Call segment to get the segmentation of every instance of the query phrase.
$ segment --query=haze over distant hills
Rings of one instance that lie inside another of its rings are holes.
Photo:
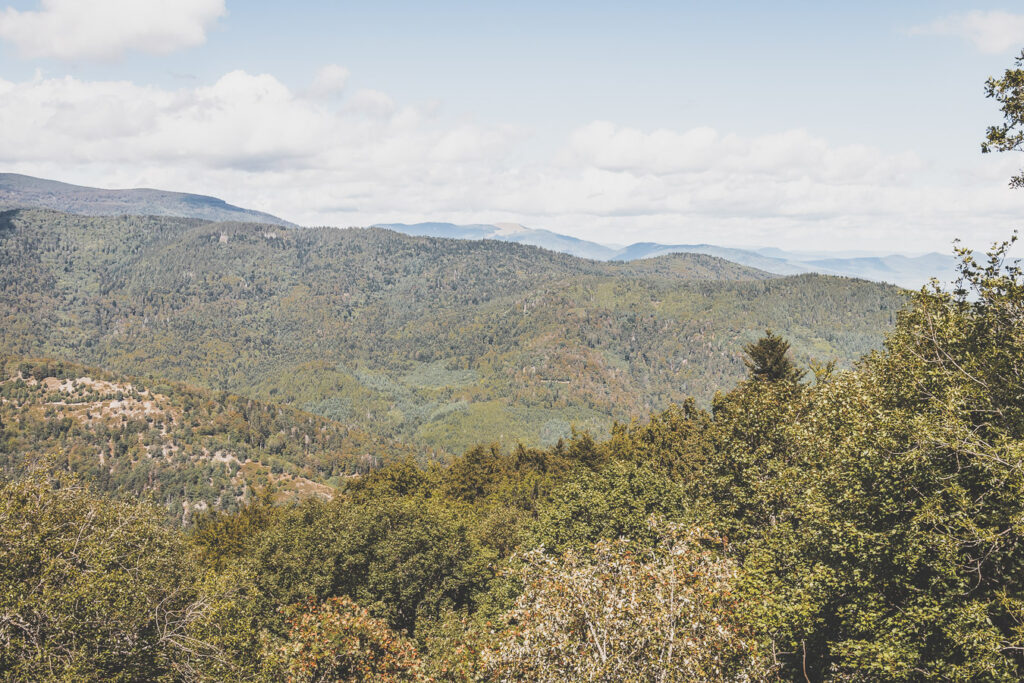
[[[136,215],[177,216],[219,221],[236,221],[285,225],[295,225],[287,221],[269,214],[235,206],[215,197],[145,188],[108,190],[76,185],[18,174],[0,173],[0,208],[43,208],[85,215]]]
[[[639,242],[623,247],[605,245],[551,232],[509,223],[461,225],[438,222],[412,224],[392,223],[376,225],[411,235],[469,239],[491,239],[533,245],[585,258],[608,261],[631,261],[676,253],[696,253],[714,256],[779,275],[790,275],[811,272],[862,278],[917,289],[934,277],[947,282],[953,278],[956,261],[952,255],[935,253],[913,256],[898,254],[875,254],[868,252],[808,252],[788,251],[772,247],[749,249],[732,248],[708,244],[662,244],[651,242]]]
[[[706,244],[667,244],[640,242],[624,246],[613,246],[513,223],[459,225],[445,222],[427,222],[418,224],[382,223],[375,226],[410,235],[474,240],[489,239],[535,246],[583,258],[604,261],[632,261],[675,253],[695,253],[713,256],[778,275],[817,273],[855,277],[917,289],[934,277],[947,282],[952,279],[956,261],[951,255],[933,253],[917,256],[865,253],[788,251],[773,247],[745,249]],[[81,186],[23,175],[6,173],[0,175],[0,208],[41,208],[85,215],[137,215],[176,216],[216,221],[233,221],[291,226],[295,224],[273,215],[232,205],[215,197],[145,188],[110,190]]]

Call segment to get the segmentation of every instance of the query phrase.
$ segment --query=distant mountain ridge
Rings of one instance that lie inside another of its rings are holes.
[[[484,224],[462,225],[438,222],[416,224],[386,223],[377,226],[411,235],[463,239],[490,239],[532,245],[584,258],[605,261],[632,261],[679,253],[706,254],[778,275],[814,273],[854,277],[916,289],[927,283],[932,276],[948,282],[953,278],[956,262],[954,256],[936,253],[913,256],[899,254],[879,255],[866,255],[862,252],[840,253],[788,251],[772,247],[756,249],[740,249],[707,244],[662,244],[651,242],[639,242],[620,248],[516,224]]]
[[[145,188],[108,190],[76,185],[12,173],[0,173],[0,208],[43,208],[84,215],[138,215],[175,216],[217,221],[235,221],[293,226],[290,222],[270,214],[234,206],[216,197]]]
[[[948,282],[953,279],[956,262],[951,255],[931,253],[920,256],[842,252],[837,253],[788,251],[772,247],[753,249],[730,248],[711,244],[667,244],[640,242],[623,247],[603,244],[542,229],[536,229],[513,223],[459,225],[445,222],[381,223],[374,226],[414,236],[475,240],[488,239],[535,246],[570,255],[598,261],[632,261],[679,253],[705,254],[777,275],[813,273],[854,277],[916,289],[933,277]],[[140,215],[195,218],[213,221],[233,221],[298,227],[293,223],[273,215],[232,205],[216,197],[145,188],[110,190],[87,187],[12,173],[0,173],[0,209],[39,208],[91,216]]]
[[[536,246],[579,257],[602,261],[617,260],[632,260],[615,258],[619,250],[609,246],[541,229],[534,229],[511,223],[458,225],[440,222],[426,222],[414,224],[394,223],[376,224],[375,227],[393,230],[407,235],[459,239],[490,239]]]

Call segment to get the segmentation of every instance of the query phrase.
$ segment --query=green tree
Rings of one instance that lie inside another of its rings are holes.
[[[145,504],[112,502],[88,491],[67,475],[50,475],[39,469],[17,482],[0,482],[0,669],[6,680],[151,681],[195,679],[227,659],[223,650],[196,635],[208,619],[212,603],[197,590],[200,577],[192,571],[181,534],[163,525],[164,512]]]
[[[288,682],[293,683],[359,683],[363,682],[392,683],[429,680],[422,674],[422,662],[413,644],[389,629],[385,623],[373,617],[350,598],[330,598],[323,603],[309,602],[289,619],[290,631],[287,642],[281,649]]]
[[[448,609],[471,606],[490,578],[489,560],[471,536],[472,516],[426,497],[396,495],[359,503],[343,497],[329,503],[310,501],[280,512],[255,545],[255,549],[245,561],[252,568],[269,612],[280,604],[294,604],[310,596],[320,599],[348,595],[396,630],[414,635],[419,622],[434,619]]]
[[[1003,123],[988,127],[985,139],[981,144],[982,153],[1009,151],[1013,150],[1020,151],[1024,146],[1024,68],[1011,68],[1006,70],[1002,78],[989,77],[985,86],[986,97],[994,99],[999,103],[1004,119]],[[1024,170],[1011,178],[1010,186],[1014,188],[1024,187]],[[1024,67],[1024,50],[1015,61],[1017,67]]]
[[[784,381],[794,383],[798,382],[805,376],[805,371],[798,368],[789,356],[790,344],[781,337],[774,334],[769,328],[759,340],[744,347],[744,351],[747,357],[744,362],[752,378],[757,380],[770,381]]]
[[[778,383],[748,382],[718,401],[715,412],[716,448],[695,491],[707,519],[729,535],[745,570],[745,591],[767,598],[757,616],[759,627],[773,639],[787,678],[838,681],[1021,680],[1024,639],[1024,529],[1020,524],[1024,477],[1024,279],[1018,266],[1005,264],[1009,243],[999,246],[980,265],[969,252],[962,252],[961,283],[955,292],[921,291],[899,319],[883,350],[863,360],[857,371],[837,373],[790,399]]]

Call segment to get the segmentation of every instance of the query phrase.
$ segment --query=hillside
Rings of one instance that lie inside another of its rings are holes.
[[[350,476],[412,454],[411,450],[396,443],[380,441],[336,423],[301,411],[225,394],[215,394],[173,382],[146,382],[65,362],[0,356],[0,472],[9,476],[34,459],[48,457],[87,478],[100,489],[124,498],[150,497],[173,516],[187,521],[194,511],[212,508],[230,512],[253,498],[254,490],[273,490],[276,498],[332,497],[335,486]]]
[[[164,377],[294,406],[388,438],[455,453],[482,439],[542,445],[568,435],[572,424],[604,434],[613,420],[646,414],[692,395],[704,401],[745,374],[739,351],[769,326],[788,337],[801,361],[837,359],[845,365],[877,345],[906,299],[899,289],[867,282],[814,275],[780,278],[705,255],[675,255],[632,263],[601,263],[516,244],[409,237],[387,230],[299,229],[169,218],[97,218],[34,210],[5,213],[0,230],[0,348],[22,355],[64,358],[135,375]]]
[[[86,215],[143,215],[187,217],[218,221],[233,220],[280,225],[293,225],[287,221],[269,214],[235,206],[215,197],[144,188],[110,190],[81,186],[17,174],[0,173],[0,208],[41,208]]]

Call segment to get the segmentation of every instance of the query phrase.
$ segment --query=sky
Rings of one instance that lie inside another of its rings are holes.
[[[268,2],[261,0],[0,0],[0,170],[105,188],[150,187],[210,195],[307,225],[358,226],[393,222],[518,223],[613,245],[640,241],[913,253],[950,251],[954,238],[979,249],[1008,236],[1024,216],[1024,190],[1008,190],[1007,181],[1024,163],[1022,153],[980,154],[985,128],[1001,120],[997,104],[984,98],[984,80],[1011,67],[1024,46],[1024,5],[933,0],[853,3],[778,2],[447,2]]]

